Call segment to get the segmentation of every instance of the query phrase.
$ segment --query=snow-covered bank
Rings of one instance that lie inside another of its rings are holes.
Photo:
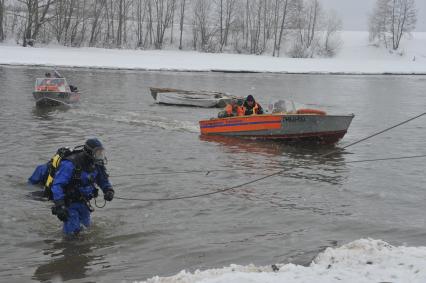
[[[339,248],[328,248],[317,256],[311,264],[307,267],[291,264],[271,266],[262,267],[233,265],[220,269],[214,269],[190,273],[183,271],[173,277],[154,277],[144,282],[151,283],[193,283],[197,282],[208,283],[250,283],[307,282],[325,283],[336,282],[354,283],[401,282],[421,283],[426,282],[426,247],[394,247],[380,240],[362,239],[345,245]]]
[[[184,71],[232,71],[292,73],[331,73],[354,74],[382,74],[386,73],[405,74],[426,74],[426,33],[414,33],[412,40],[404,40],[402,48],[404,55],[392,54],[387,50],[368,45],[368,32],[342,32],[342,39],[343,43],[340,53],[334,58],[295,59],[286,57],[276,58],[266,55],[258,56],[254,55],[220,54],[201,53],[192,51],[138,50],[127,50],[87,48],[48,47],[26,48],[14,45],[0,45],[0,65],[25,65],[121,69]]]

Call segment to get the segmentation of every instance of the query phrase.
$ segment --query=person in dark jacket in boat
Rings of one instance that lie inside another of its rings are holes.
[[[65,157],[61,160],[53,179],[51,187],[51,197],[55,203],[52,209],[52,214],[56,215],[63,223],[63,230],[66,235],[75,235],[79,233],[82,225],[86,227],[90,227],[90,213],[93,211],[89,202],[92,198],[97,198],[98,192],[94,184],[97,184],[103,191],[105,201],[112,201],[114,197],[114,191],[106,173],[105,162],[104,148],[101,142],[97,138],[87,140],[82,150],[76,151]],[[32,177],[28,181],[33,184],[41,183],[48,178],[48,165],[42,165],[37,167]]]
[[[77,87],[73,85],[69,85],[71,93],[72,92],[78,92],[78,88]]]
[[[260,104],[257,103],[252,95],[248,95],[244,103],[245,113],[245,115],[261,114],[265,113],[264,112]]]

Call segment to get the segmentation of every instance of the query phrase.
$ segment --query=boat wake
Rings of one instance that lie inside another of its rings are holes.
[[[197,282],[210,283],[227,282],[225,283],[262,282],[274,283],[283,282],[344,282],[348,283],[393,282],[426,282],[426,247],[395,247],[381,240],[361,239],[342,246],[338,248],[328,248],[317,256],[308,267],[292,264],[279,264],[260,267],[253,265],[244,266],[234,265],[219,269],[211,269],[203,271],[198,270],[193,273],[182,271],[177,275],[169,277],[154,277],[143,282],[152,283],[193,283]]]
[[[177,120],[159,116],[152,116],[148,118],[142,117],[139,113],[135,112],[126,112],[118,114],[105,114],[96,112],[92,112],[84,110],[80,111],[80,110],[76,109],[76,111],[84,112],[78,114],[88,116],[93,118],[97,118],[104,121],[110,121],[127,124],[129,125],[146,126],[167,130],[178,131],[184,131],[194,133],[199,133],[199,128],[198,123],[194,121],[185,121]]]

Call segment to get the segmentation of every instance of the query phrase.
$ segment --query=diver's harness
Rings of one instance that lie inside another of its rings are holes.
[[[65,206],[68,207],[71,203],[76,202],[81,202],[86,205],[90,212],[94,212],[94,209],[90,202],[90,200],[86,198],[80,193],[79,188],[82,185],[81,180],[81,174],[83,170],[82,165],[82,161],[78,159],[78,154],[83,152],[82,147],[77,147],[72,150],[66,147],[58,148],[57,152],[48,163],[48,176],[46,180],[44,188],[45,190],[45,194],[49,200],[53,200],[53,194],[51,189],[53,184],[54,177],[59,166],[62,160],[67,160],[73,163],[74,167],[73,174],[69,183],[62,189],[64,189],[65,199],[64,197]],[[89,181],[88,185],[92,185],[94,189],[93,193],[93,197],[95,201],[95,206],[99,208],[105,207],[106,201],[103,206],[97,206],[96,199],[98,196],[99,189],[95,185],[95,181],[92,177]],[[104,174],[108,177],[104,167],[99,174]],[[55,214],[53,208],[51,213]]]
[[[71,150],[71,149],[67,147],[63,147],[58,149],[56,153],[47,164],[48,169],[48,173],[47,178],[44,185],[44,191],[45,195],[49,200],[53,200],[53,195],[51,189],[56,172],[59,167],[61,161],[69,156],[74,153],[80,152],[82,150],[76,150],[78,149]]]

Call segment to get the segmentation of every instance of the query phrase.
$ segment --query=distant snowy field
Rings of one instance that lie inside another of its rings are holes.
[[[394,247],[380,240],[362,239],[350,243],[338,248],[328,248],[317,256],[308,267],[291,264],[277,265],[278,269],[273,270],[271,266],[257,267],[253,265],[245,266],[232,265],[221,269],[213,269],[191,273],[183,271],[173,277],[154,277],[144,282],[151,283],[251,283],[280,283],[284,282],[299,283],[335,283],[339,282],[352,283],[402,282],[419,283],[426,283],[426,247],[415,248],[411,247]]]
[[[214,70],[225,71],[281,72],[286,73],[335,73],[358,74],[381,74],[385,73],[406,74],[426,74],[426,32],[413,33],[412,39],[404,39],[399,50],[404,54],[391,53],[387,50],[369,45],[368,40],[368,32],[360,32],[346,31],[341,33],[342,44],[341,49],[337,56],[333,58],[296,59],[284,57],[276,58],[266,55],[211,54],[192,51],[148,50],[128,50],[89,48],[71,48],[59,46],[53,46],[29,48],[24,48],[10,43],[0,44],[0,64],[7,65],[35,65],[44,66],[77,67],[120,69],[160,70],[181,71],[210,71]]]

